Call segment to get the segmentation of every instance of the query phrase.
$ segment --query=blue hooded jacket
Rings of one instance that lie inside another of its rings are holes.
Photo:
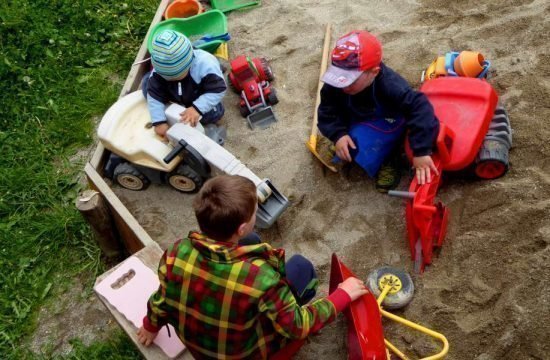
[[[360,113],[367,114],[371,112],[374,116],[377,105],[381,106],[385,117],[390,118],[401,116],[405,118],[410,145],[414,156],[431,155],[433,146],[439,130],[439,122],[435,116],[433,108],[425,95],[412,89],[404,78],[388,67],[381,63],[381,68],[373,83],[363,91],[355,95],[348,95],[338,88],[325,84],[321,91],[321,100],[318,110],[318,127],[321,133],[334,143],[343,136],[347,135],[352,121],[349,106],[360,108]]]

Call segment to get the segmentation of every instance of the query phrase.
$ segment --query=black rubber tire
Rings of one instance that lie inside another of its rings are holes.
[[[274,88],[271,88],[271,90],[267,97],[267,101],[269,105],[276,105],[279,101],[276,91]]]
[[[130,190],[137,191],[145,190],[150,184],[150,180],[144,175],[135,167],[131,163],[125,162],[118,165],[115,169],[113,175],[114,180],[122,187]]]
[[[260,58],[260,62],[262,66],[262,70],[264,73],[266,77],[266,80],[270,82],[274,80],[274,75],[272,69],[267,60],[268,59],[262,58]]]
[[[367,286],[373,295],[377,298],[381,294],[381,290],[379,286],[379,282],[385,275],[389,274],[395,276],[400,280],[402,287],[397,293],[387,295],[382,303],[383,307],[388,310],[394,310],[402,308],[408,304],[409,304],[413,297],[414,293],[414,285],[409,274],[402,270],[387,266],[383,266],[371,272],[368,276],[366,283]]]
[[[475,173],[479,178],[489,180],[496,179],[505,175],[508,170],[509,159],[508,157],[509,151],[507,146],[500,141],[490,140],[485,140],[478,153],[475,163]]]
[[[250,113],[250,112],[247,107],[246,105],[242,106],[239,106],[239,110],[241,115],[242,116],[246,118]]]
[[[168,183],[175,189],[181,192],[188,193],[194,193],[198,191],[202,186],[204,181],[202,177],[187,164],[181,164],[168,175]]]

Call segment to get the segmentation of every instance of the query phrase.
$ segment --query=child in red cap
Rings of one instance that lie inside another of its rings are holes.
[[[322,134],[335,144],[336,154],[340,159],[348,162],[355,161],[372,177],[376,177],[376,189],[384,193],[398,185],[400,177],[394,160],[395,150],[399,150],[406,129],[413,154],[413,166],[420,184],[430,182],[432,172],[438,173],[431,157],[432,149],[439,130],[439,122],[434,114],[433,108],[424,94],[414,91],[404,79],[382,62],[382,46],[375,36],[366,31],[356,30],[345,35],[338,40],[331,54],[331,64],[322,78],[324,85],[321,91],[321,101],[318,111],[318,126]]]

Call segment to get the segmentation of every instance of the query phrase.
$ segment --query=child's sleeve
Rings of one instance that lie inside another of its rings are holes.
[[[259,310],[267,316],[272,322],[276,331],[287,338],[296,339],[304,339],[309,335],[318,331],[324,326],[334,320],[337,314],[349,305],[351,300],[348,294],[342,289],[338,289],[331,294],[328,298],[323,298],[306,305],[300,306],[297,302],[288,285],[285,280],[279,280],[276,286],[269,289],[264,295],[259,303]]]
[[[151,123],[155,126],[163,123],[167,123],[167,119],[165,113],[165,104],[155,99],[151,95],[147,94],[147,104],[148,108],[151,118]]]
[[[165,111],[165,105],[168,101],[168,96],[167,89],[168,85],[165,80],[159,78],[159,75],[153,72],[151,72],[147,82],[147,92],[146,96],[148,109],[151,117],[151,123],[154,125],[158,125],[167,122]]]
[[[341,90],[335,88],[325,84],[322,88],[320,93],[321,95],[321,99],[320,104],[317,110],[318,112],[318,127],[321,133],[330,140],[335,143],[343,136],[348,134],[348,130],[349,124],[342,115],[343,109],[340,108],[339,103],[340,94]]]
[[[389,103],[394,104],[405,117],[408,131],[408,136],[411,149],[416,157],[420,156],[431,155],[433,146],[439,130],[439,122],[435,116],[433,108],[426,95],[411,88],[404,78],[391,70],[381,85],[382,91]]]
[[[227,88],[218,60],[213,55],[196,50],[196,60],[197,64],[192,66],[191,71],[191,75],[194,81],[199,84],[199,91],[201,94],[193,103],[193,107],[202,115],[210,111],[220,103],[225,95]]]
[[[439,123],[434,114],[433,108],[431,104],[423,93],[417,92],[411,88],[409,88],[400,93],[401,107],[406,116],[407,122],[409,142],[414,156],[420,156],[431,155],[433,146],[439,130]]]
[[[143,327],[150,332],[158,332],[162,326],[164,326],[167,322],[166,299],[166,274],[167,268],[166,263],[166,259],[168,251],[166,251],[163,255],[159,263],[158,274],[160,283],[159,288],[156,292],[151,295],[147,304],[147,314],[143,320]]]

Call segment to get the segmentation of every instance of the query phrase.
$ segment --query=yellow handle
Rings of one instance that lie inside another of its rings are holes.
[[[441,359],[447,354],[449,349],[449,345],[448,341],[444,335],[427,328],[403,318],[383,310],[381,305],[386,296],[391,289],[391,285],[387,284],[383,289],[377,300],[382,315],[392,320],[414,329],[434,338],[438,339],[442,342],[443,346],[442,350],[438,353],[434,355],[424,358],[419,360],[436,360]],[[410,360],[406,356],[387,340],[385,340],[386,346],[395,353],[403,360]]]
[[[443,344],[443,348],[440,352],[435,355],[429,356],[420,360],[434,360],[441,359],[447,354],[449,349],[449,345],[448,341],[444,335],[429,329],[405,319],[381,309],[382,315],[390,319],[424,333],[432,337],[440,340]]]
[[[327,66],[331,33],[331,24],[329,23],[326,27],[322,58],[317,92],[316,97],[316,103],[315,101],[313,120],[311,133],[309,141],[309,146],[314,149],[316,148],[317,138],[317,131],[318,115],[317,110],[321,100],[320,95],[320,91],[323,85],[321,80],[326,70]]]

